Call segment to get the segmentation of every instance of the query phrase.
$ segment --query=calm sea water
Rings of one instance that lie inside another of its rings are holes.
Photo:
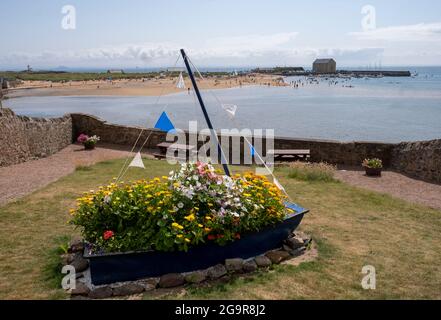
[[[328,80],[323,79],[317,84],[311,84],[304,78],[286,78],[287,82],[299,80],[306,84],[297,89],[290,87],[271,87],[259,86],[207,91],[201,92],[215,128],[229,128],[274,129],[277,136],[329,139],[345,141],[378,141],[393,142],[423,140],[441,138],[441,68],[412,68],[419,76],[408,78],[353,79],[349,80],[335,79],[339,83],[330,85]],[[198,120],[201,126],[205,127],[201,111],[193,96],[185,92],[161,97],[157,103],[159,97],[105,97],[99,96],[63,97],[28,97],[7,100],[4,104],[20,115],[54,117],[73,112],[78,112],[96,115],[112,123],[152,127],[164,108],[177,128],[188,129],[188,120]],[[224,104],[234,104],[238,106],[235,124],[230,120],[220,105],[219,101]]]

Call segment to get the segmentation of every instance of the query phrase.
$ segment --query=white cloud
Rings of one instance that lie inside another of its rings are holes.
[[[352,32],[348,34],[362,40],[373,40],[396,41],[408,42],[423,41],[441,41],[441,22],[437,23],[423,23],[412,25],[395,26],[380,28],[375,29],[361,32]]]

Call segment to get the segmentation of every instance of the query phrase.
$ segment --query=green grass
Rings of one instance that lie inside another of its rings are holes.
[[[314,261],[305,263],[297,267],[289,266],[277,266],[269,272],[258,273],[249,278],[235,278],[230,283],[201,287],[188,287],[185,294],[167,297],[189,299],[199,298],[208,299],[220,298],[231,299],[396,299],[441,299],[441,212],[393,198],[386,195],[355,188],[342,183],[298,180],[288,177],[291,168],[276,169],[276,175],[294,200],[311,211],[304,219],[301,225],[302,230],[312,235],[318,245],[319,257]],[[68,211],[82,191],[93,189],[110,181],[118,172],[123,160],[117,160],[95,165],[87,170],[82,169],[20,200],[0,208],[0,299],[31,299],[63,298],[64,294],[57,284],[60,280],[57,270],[59,261],[58,256],[65,241],[77,232],[65,222],[69,219]],[[130,170],[126,180],[165,175],[172,169],[166,162],[145,160],[147,170],[137,169]],[[377,273],[377,289],[368,291],[361,289],[362,267],[367,264],[375,266]]]

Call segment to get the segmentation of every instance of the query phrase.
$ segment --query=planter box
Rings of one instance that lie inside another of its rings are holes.
[[[380,177],[381,175],[382,169],[380,168],[371,168],[365,167],[365,172],[367,176],[373,176]]]
[[[290,204],[286,206],[296,211],[281,223],[265,228],[259,232],[243,234],[241,238],[224,246],[220,246],[213,243],[206,244],[192,248],[186,252],[177,251],[173,252],[165,252],[155,251],[97,254],[88,255],[85,249],[84,258],[89,259],[92,284],[97,285],[126,281],[132,281],[144,278],[155,277],[170,273],[179,273],[205,269],[220,263],[224,263],[224,259],[235,258],[241,258],[245,259],[257,256],[274,249],[281,247],[283,242],[298,226],[307,210],[294,204]]]

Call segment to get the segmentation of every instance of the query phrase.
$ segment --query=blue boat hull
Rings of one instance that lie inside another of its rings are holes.
[[[99,285],[117,282],[130,281],[151,277],[155,277],[170,273],[179,273],[205,269],[220,263],[224,263],[224,259],[235,258],[241,258],[245,259],[257,256],[263,254],[268,251],[281,247],[283,242],[299,225],[304,215],[308,211],[302,208],[295,206],[296,213],[289,216],[281,223],[274,226],[268,227],[258,232],[243,235],[240,239],[223,246],[221,246],[211,243],[192,248],[186,252],[161,252],[157,251],[137,252],[91,255],[85,254],[84,258],[89,259],[92,283],[95,285]]]

